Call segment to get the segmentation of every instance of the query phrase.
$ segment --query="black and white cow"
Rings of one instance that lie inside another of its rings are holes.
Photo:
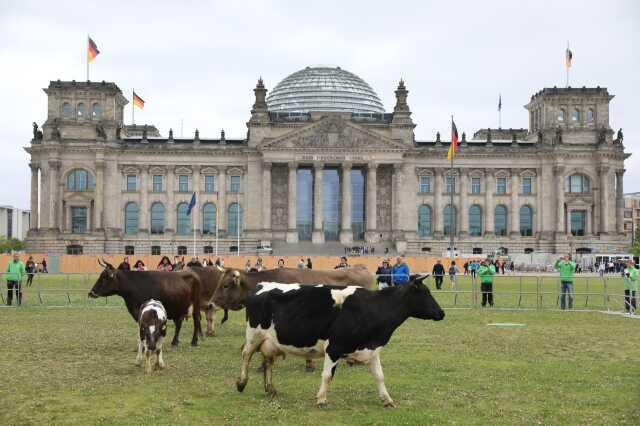
[[[141,306],[139,322],[139,347],[136,362],[139,366],[143,361],[143,354],[144,352],[145,372],[149,373],[158,368],[162,369],[165,368],[162,351],[163,340],[166,335],[167,325],[167,314],[165,309],[161,302],[151,299],[146,302]]]
[[[276,357],[292,354],[304,357],[325,358],[321,384],[316,397],[318,406],[327,405],[327,390],[339,360],[343,358],[350,362],[367,364],[376,381],[378,394],[386,406],[394,407],[394,403],[386,390],[379,352],[387,344],[393,333],[407,318],[442,320],[445,314],[422,281],[427,276],[413,276],[407,285],[386,288],[379,291],[370,291],[360,287],[310,286],[264,282],[258,285],[255,292],[246,299],[247,324],[246,329],[246,340],[242,350],[242,361],[240,377],[237,382],[237,389],[242,393],[248,381],[248,365],[253,354],[259,350],[263,356],[265,392],[272,395],[276,394],[272,381],[272,368]]]

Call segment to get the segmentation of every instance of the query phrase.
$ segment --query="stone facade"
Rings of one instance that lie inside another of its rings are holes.
[[[398,85],[393,113],[363,114],[344,112],[277,113],[268,110],[265,87],[261,79],[254,90],[255,96],[245,139],[201,138],[197,130],[191,138],[161,137],[155,128],[123,127],[123,108],[128,102],[114,83],[52,81],[48,89],[48,114],[41,131],[34,127],[34,138],[26,149],[31,157],[31,228],[27,242],[30,251],[47,252],[121,253],[129,250],[141,254],[170,253],[192,247],[192,220],[194,216],[199,252],[210,251],[217,240],[222,252],[237,244],[236,221],[241,220],[240,245],[242,250],[273,241],[298,242],[297,170],[308,167],[313,178],[312,243],[325,243],[323,212],[323,174],[328,169],[337,170],[341,184],[339,241],[344,245],[377,244],[392,245],[400,251],[440,254],[448,249],[446,206],[450,204],[449,185],[454,178],[455,246],[461,253],[488,253],[505,249],[512,253],[556,253],[577,250],[599,252],[623,252],[629,246],[624,229],[623,179],[625,154],[621,134],[616,137],[609,125],[609,103],[612,97],[605,88],[547,88],[535,94],[526,106],[529,113],[529,129],[481,129],[470,141],[463,135],[452,176],[446,158],[449,140],[416,141],[404,82]],[[360,170],[364,177],[365,239],[354,239],[352,170]],[[186,219],[183,212],[194,191],[199,201],[194,214]]]

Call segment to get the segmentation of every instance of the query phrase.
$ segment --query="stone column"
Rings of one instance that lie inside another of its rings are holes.
[[[150,233],[150,216],[149,193],[151,190],[149,175],[149,165],[143,165],[141,170],[140,187],[140,197],[139,220],[139,232]]]
[[[313,223],[312,242],[316,244],[321,244],[325,242],[324,238],[323,223],[323,197],[322,193],[324,164],[319,162],[314,163],[314,184]]]
[[[351,171],[352,165],[349,163],[343,163],[342,168],[342,177],[341,182],[342,188],[342,203],[341,218],[340,243],[344,245],[352,244],[353,240],[353,233],[351,228],[352,214],[352,199],[351,176]]]
[[[175,182],[175,166],[169,166],[167,172],[167,180],[166,184],[167,198],[166,215],[167,219],[165,230],[166,233],[171,233],[175,232],[177,223],[177,218],[176,205],[174,200],[175,198],[175,191],[176,187]]]
[[[616,230],[618,234],[625,234],[624,225],[624,202],[623,183],[624,169],[616,170]]]
[[[296,209],[297,199],[297,163],[293,162],[289,162],[289,169],[288,192],[288,228],[286,236],[286,243],[298,243],[297,220],[297,213]]]
[[[272,183],[271,174],[272,163],[268,162],[263,162],[262,167],[262,224],[263,232],[270,234],[271,230],[271,187]]]
[[[104,175],[105,163],[101,160],[97,160],[95,164],[96,168],[95,191],[94,207],[95,211],[94,214],[94,223],[93,230],[102,230],[104,226],[104,188],[105,184],[104,179]]]
[[[40,198],[39,203],[40,207],[39,212],[39,222],[40,220],[39,228],[43,229],[47,229],[49,226],[49,202],[48,200],[50,195],[49,184],[49,171],[48,162],[44,161],[40,168],[41,177],[40,188]]]
[[[599,230],[601,235],[606,235],[610,232],[609,225],[609,215],[608,190],[607,192],[609,173],[609,166],[599,166],[598,171],[600,178],[599,198],[600,208],[600,219]]]
[[[511,169],[511,214],[510,212],[511,219],[510,226],[511,224],[511,229],[510,236],[513,238],[520,236],[519,221],[519,203],[520,181],[519,169]]]
[[[223,237],[226,233],[227,227],[227,206],[226,195],[227,183],[226,166],[219,167],[219,172],[217,185],[218,193],[218,203],[217,207],[219,223],[217,223],[218,229],[219,237]]]
[[[467,169],[460,169],[459,191],[460,203],[459,201],[460,217],[460,226],[458,232],[459,237],[462,238],[469,236],[469,207],[468,203],[469,183],[469,177]],[[487,214],[484,211],[483,214]]]
[[[485,216],[484,237],[491,237],[495,236],[495,221],[494,217],[495,213],[495,207],[493,197],[495,186],[494,169],[485,169]]]
[[[444,223],[443,210],[444,208],[442,195],[443,189],[443,169],[439,168],[434,168],[434,207],[432,213],[435,219],[434,238],[442,238],[444,234]]]
[[[48,220],[49,228],[56,228],[61,230],[64,228],[62,223],[58,223],[62,218],[58,211],[58,206],[62,207],[62,198],[59,194],[59,178],[60,160],[49,160],[48,164],[49,168],[48,191],[50,191],[50,195],[48,199],[49,208],[48,206],[49,218]]]
[[[112,160],[113,161],[106,161],[105,168],[105,177],[104,181],[110,183],[104,185],[104,198],[109,201],[111,207],[104,210],[104,216],[103,227],[110,230],[112,234],[116,227],[116,215],[120,214],[122,206],[116,204],[116,208],[112,208],[115,200],[118,198],[117,194],[121,192],[121,178],[120,180],[116,162]]]
[[[38,203],[38,175],[39,165],[36,163],[30,163],[31,175],[31,183],[30,204],[31,212],[30,229],[34,230],[39,228],[38,221],[38,212],[39,208]]]
[[[556,237],[567,234],[566,223],[567,218],[566,218],[564,206],[565,199],[564,166],[555,166],[553,170],[554,172],[556,192]]]
[[[365,192],[366,198],[365,203],[366,231],[365,238],[367,243],[372,244],[379,242],[379,235],[377,231],[377,164],[374,162],[370,162],[367,168],[366,185]]]

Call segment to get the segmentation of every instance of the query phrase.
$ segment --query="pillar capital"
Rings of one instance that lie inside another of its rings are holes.
[[[342,169],[345,170],[351,170],[353,166],[353,163],[347,161],[342,163]]]
[[[316,170],[320,170],[324,169],[325,164],[324,163],[319,161],[315,161],[313,164],[313,168]]]
[[[377,164],[375,161],[371,161],[367,163],[367,166],[368,170],[372,171],[376,171],[378,166],[378,162]]]
[[[56,159],[51,159],[53,160],[48,160],[48,165],[50,169],[57,170],[59,169],[61,165],[61,161]]]
[[[30,162],[29,165],[30,169],[34,172],[37,172],[40,168],[40,164],[37,162]]]
[[[290,161],[292,162],[288,162],[288,166],[290,171],[292,170],[296,170],[298,167],[298,163],[294,161]]]
[[[263,170],[271,170],[273,163],[269,161],[266,161],[262,163]]]
[[[556,165],[553,167],[553,171],[555,175],[560,175],[565,172],[565,167],[562,165]]]

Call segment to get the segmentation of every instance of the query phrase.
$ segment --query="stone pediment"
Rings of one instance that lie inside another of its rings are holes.
[[[267,140],[260,145],[260,149],[264,150],[297,149],[307,150],[312,149],[347,149],[370,150],[404,150],[409,147],[399,141],[393,140],[363,127],[345,120],[340,115],[323,117],[319,121],[276,138]]]

